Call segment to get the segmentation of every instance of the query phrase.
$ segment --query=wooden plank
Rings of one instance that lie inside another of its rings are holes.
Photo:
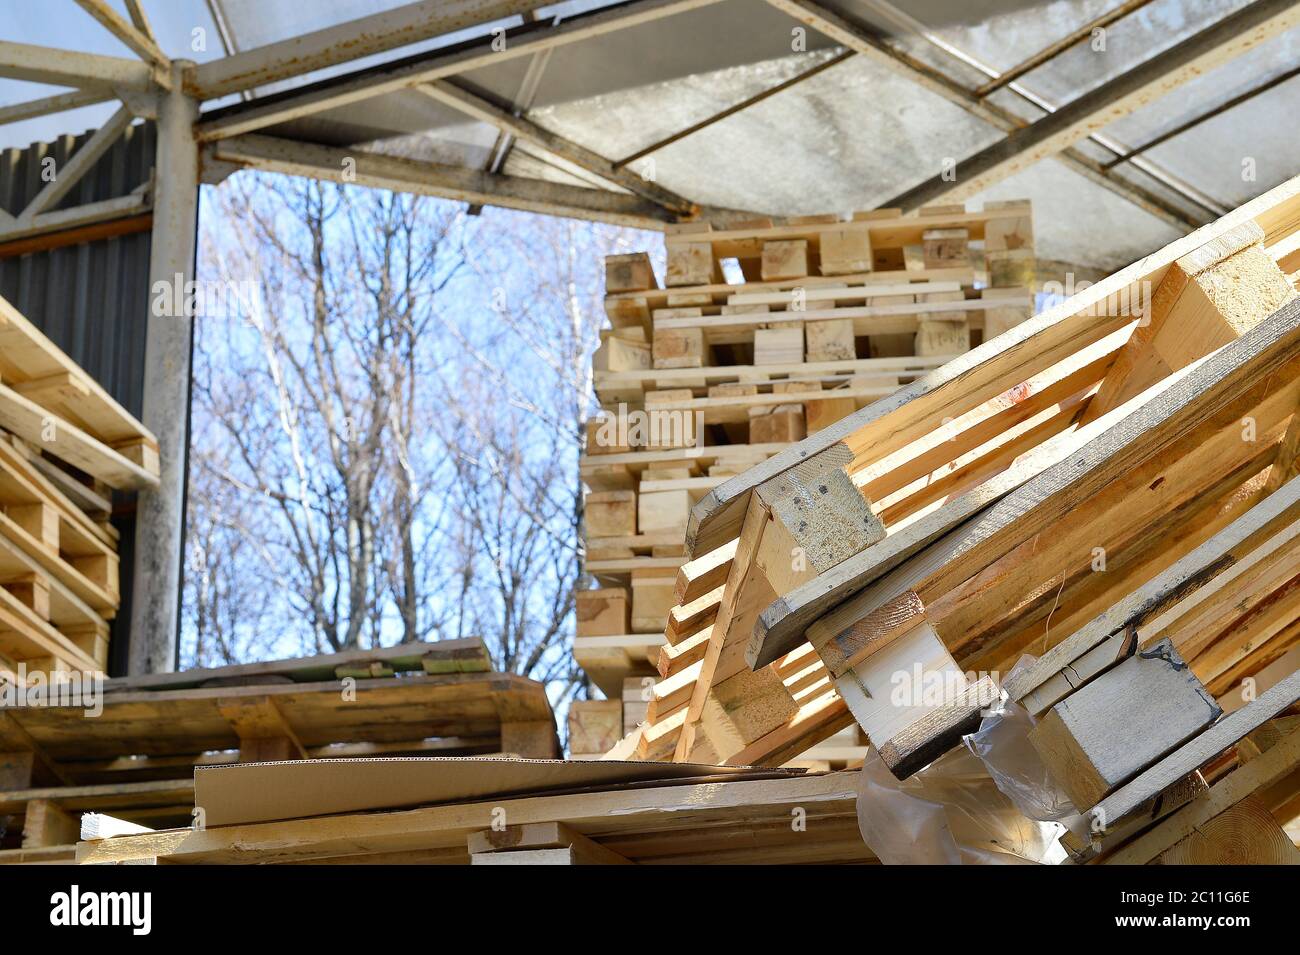
[[[105,692],[167,691],[210,686],[245,684],[264,679],[272,683],[276,677],[302,683],[316,683],[332,679],[338,667],[381,662],[400,672],[425,670],[424,661],[430,659],[451,664],[444,672],[488,672],[491,665],[480,637],[432,642],[414,641],[383,648],[361,649],[293,659],[242,664],[213,668],[197,668],[171,673],[148,674],[105,680]]]
[[[749,649],[751,664],[761,664],[797,644],[814,621],[913,554],[1078,449],[1103,430],[1099,425],[1090,429],[1059,435],[1018,456],[1013,464],[976,487],[900,529],[894,530],[885,540],[850,557],[823,575],[783,594],[759,619]],[[1051,375],[1032,382],[1010,403],[1010,409],[1031,405],[1008,420],[999,413],[1008,406],[1002,396],[978,410],[969,429],[977,440],[985,434],[980,419],[987,414],[1000,424],[1009,424],[1038,405],[1027,400],[1033,396],[1050,403],[1084,386],[1084,380],[1096,376],[1122,342],[1122,330],[1060,363]],[[882,483],[890,471],[912,473],[897,456],[890,456],[853,479],[883,491],[894,485]],[[947,441],[961,438],[965,422],[954,419],[951,427],[935,433],[936,456],[918,456],[927,470],[937,464],[937,455],[954,453]],[[1107,418],[1107,423],[1119,420],[1119,414]]]
[[[604,792],[515,798],[484,803],[449,805],[407,811],[372,813],[196,830],[172,830],[83,844],[78,850],[79,862],[118,862],[164,856],[170,862],[297,861],[349,854],[361,855],[417,845],[456,847],[468,858],[465,848],[469,834],[490,828],[492,806],[500,805],[511,825],[562,822],[602,843],[619,836],[647,832],[676,833],[689,840],[727,821],[753,827],[758,821],[780,820],[784,839],[804,848],[819,830],[823,819],[854,817],[857,793],[850,773],[771,780],[727,781]],[[808,823],[804,832],[792,832],[791,810],[802,806]],[[870,857],[858,835],[859,859]]]
[[[1127,594],[1118,602],[1043,655],[1029,667],[1007,681],[1005,688],[1012,699],[1031,705],[1029,698],[1050,679],[1105,642],[1116,640],[1159,618],[1161,614],[1209,584],[1220,574],[1233,568],[1268,535],[1273,534],[1300,515],[1300,481],[1292,481],[1151,580]],[[1298,526],[1288,534],[1300,533]]]
[[[157,449],[156,438],[123,408],[92,378],[56,346],[6,300],[0,297],[0,380],[13,385],[64,375],[75,381],[80,394],[67,397],[62,406],[50,409],[56,413],[71,412],[91,435],[107,445],[141,438]]]
[[[80,429],[51,413],[7,386],[0,383],[0,425],[93,476],[116,488],[125,489],[154,488],[158,487],[158,477]]]

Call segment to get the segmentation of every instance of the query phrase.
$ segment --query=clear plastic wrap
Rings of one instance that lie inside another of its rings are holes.
[[[965,738],[966,747],[981,761],[999,789],[1023,813],[1031,819],[1063,822],[1078,814],[1069,799],[1057,786],[1026,735],[1036,722],[1026,709],[1015,703],[1005,702],[1000,709],[985,716],[978,731]]]
[[[858,807],[859,826],[865,841],[885,864],[1059,864],[1067,855],[1057,840],[1066,828],[1077,829],[1085,823],[1056,785],[1026,736],[1036,721],[1022,706],[1003,700],[987,710],[977,732],[964,738],[965,746],[956,748],[906,780],[898,781],[872,750],[862,769]],[[1033,657],[1024,657],[1016,669],[1033,661]]]
[[[998,788],[980,760],[965,748],[956,748],[906,780],[897,781],[873,749],[862,767],[857,808],[859,827],[865,842],[884,864],[1058,864],[1066,855],[1057,840],[1063,830],[1057,823],[1029,820]]]

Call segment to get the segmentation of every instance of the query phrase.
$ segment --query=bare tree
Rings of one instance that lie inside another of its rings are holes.
[[[484,637],[497,667],[553,683],[558,698],[581,686],[571,655],[573,589],[580,581],[581,497],[576,465],[585,421],[594,406],[589,366],[604,320],[600,297],[604,253],[649,244],[630,231],[497,210],[469,218],[458,203],[242,174],[209,193],[213,221],[204,236],[202,267],[208,279],[252,281],[262,294],[234,320],[200,319],[195,382],[196,451],[192,466],[190,569],[186,601],[187,647],[234,656],[251,651],[246,628],[213,612],[213,593],[234,604],[254,599],[292,652],[471,635]]]

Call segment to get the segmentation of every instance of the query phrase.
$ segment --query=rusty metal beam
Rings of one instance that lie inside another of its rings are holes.
[[[993,103],[979,98],[972,91],[932,66],[888,45],[884,41],[811,0],[767,0],[770,4],[842,45],[864,56],[872,62],[908,79],[927,91],[939,96],[999,130],[1009,133],[1028,125],[1028,121]],[[1066,167],[1180,230],[1199,226],[1202,222],[1160,196],[1104,170],[1100,163],[1073,149],[1066,149],[1056,157]]]

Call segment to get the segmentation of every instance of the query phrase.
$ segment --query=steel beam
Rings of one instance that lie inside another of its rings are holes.
[[[154,72],[151,66],[136,60],[0,40],[0,77],[71,87],[123,88],[143,92],[151,90]]]
[[[446,198],[454,200],[656,230],[677,218],[665,209],[636,196],[526,178],[496,174],[460,167],[257,135],[249,135],[221,141],[213,146],[212,158],[248,168],[347,184]],[[345,169],[351,170],[346,181],[343,176]]]
[[[681,215],[693,215],[697,209],[692,202],[626,169],[616,167],[613,162],[520,116],[516,115],[449,81],[438,80],[415,87],[420,92],[464,114],[489,124],[521,141],[530,143],[605,180]]]
[[[165,70],[169,69],[170,61],[158,46],[152,37],[143,33],[119,14],[103,0],[75,0],[83,9],[142,59],[156,67]]]
[[[172,88],[158,97],[156,188],[150,262],[150,299],[166,302],[160,310],[149,309],[144,366],[143,422],[158,439],[161,468],[159,489],[142,491],[138,497],[131,616],[129,673],[171,672],[176,667],[182,564],[193,333],[192,316],[175,313],[171,303],[182,296],[157,293],[193,279],[198,212],[199,154],[192,130],[198,114],[197,102],[181,92],[181,76],[188,63],[177,60],[172,63]]]
[[[201,141],[207,142],[252,132],[269,126],[332,109],[424,83],[592,38],[714,4],[722,0],[642,0],[581,16],[555,25],[530,24],[507,36],[504,46],[494,43],[492,37],[448,51],[378,70],[370,70],[317,84],[299,93],[265,98],[222,111],[220,115],[200,123],[196,131]]]
[[[156,44],[157,40],[140,0],[124,0],[132,23],[136,30]]]
[[[545,0],[425,0],[228,56],[199,66],[192,77],[190,92],[202,99],[214,98],[283,80],[440,36],[521,15],[545,4]]]
[[[104,90],[88,89],[59,94],[8,106],[0,107],[0,125],[9,124],[58,112],[74,109],[107,101],[114,98],[110,91]]]
[[[79,205],[20,219],[0,213],[0,244],[49,233],[64,231],[113,220],[138,216],[149,211],[152,205],[147,197],[139,194],[131,194],[110,199]]]
[[[123,133],[132,120],[132,113],[128,107],[122,106],[59,168],[55,167],[54,176],[28,204],[19,217],[20,222],[28,223],[39,214],[49,211],[65,197]]]
[[[955,170],[939,174],[889,201],[888,205],[911,209],[927,205],[964,200],[1081,140],[1261,44],[1300,23],[1300,4],[1293,0],[1258,0],[1044,117],[956,165]]]

